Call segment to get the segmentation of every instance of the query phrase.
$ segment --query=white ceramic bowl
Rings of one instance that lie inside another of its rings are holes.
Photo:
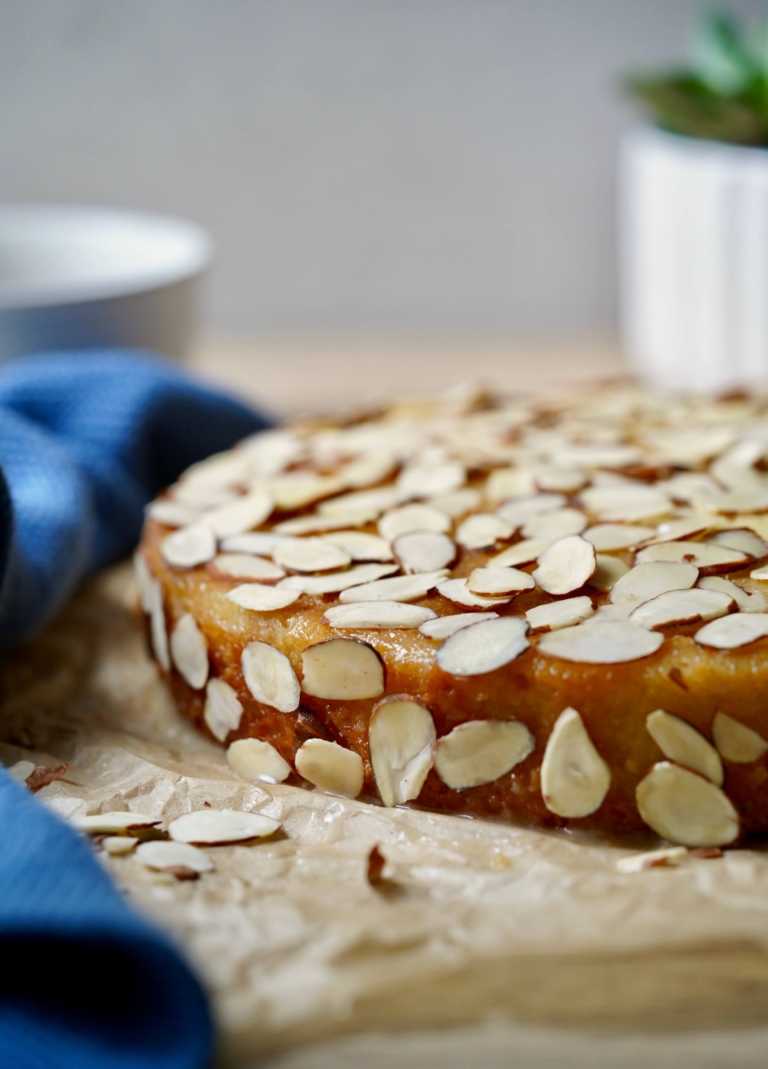
[[[211,259],[211,242],[205,232],[195,225],[172,218],[129,211],[89,207],[38,205],[0,205],[0,361],[33,352],[120,346],[142,348],[173,357],[186,356],[195,331],[199,280]]]

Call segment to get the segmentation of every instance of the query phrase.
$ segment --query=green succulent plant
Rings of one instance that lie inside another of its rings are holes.
[[[632,77],[627,83],[629,91],[647,106],[658,125],[668,130],[690,136],[746,145],[768,145],[768,20],[753,28],[743,28],[728,14],[718,11],[707,15],[694,34],[688,67],[654,76]]]

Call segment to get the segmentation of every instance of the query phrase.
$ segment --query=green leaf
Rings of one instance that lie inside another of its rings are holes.
[[[758,72],[752,56],[735,21],[724,12],[714,12],[705,17],[693,37],[691,49],[692,71],[712,90],[728,95],[736,95],[744,91]]]

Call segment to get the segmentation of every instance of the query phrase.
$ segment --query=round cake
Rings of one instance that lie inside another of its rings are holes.
[[[649,829],[670,842],[692,847],[725,846],[768,827],[768,543],[768,396],[754,394],[715,399],[649,393],[630,383],[575,390],[565,397],[495,399],[469,387],[433,400],[405,400],[343,420],[305,422],[259,434],[192,468],[149,507],[135,569],[151,647],[182,714],[225,746],[231,766],[248,779],[300,783],[342,795],[537,825],[624,834]]]

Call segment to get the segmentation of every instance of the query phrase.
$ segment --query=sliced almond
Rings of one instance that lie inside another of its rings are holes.
[[[513,527],[493,513],[477,513],[466,518],[458,527],[456,533],[456,541],[466,549],[483,549],[493,547],[497,541],[512,537]]]
[[[695,641],[701,645],[718,649],[735,649],[751,643],[768,635],[768,613],[736,613],[708,623],[694,635]]]
[[[253,738],[237,739],[228,747],[226,755],[228,764],[239,776],[249,782],[261,781],[274,784],[284,782],[291,773],[291,767],[283,758],[274,746],[265,741]]]
[[[186,613],[177,622],[170,636],[170,652],[175,667],[192,689],[202,689],[207,682],[209,667],[207,642],[191,613]]]
[[[152,501],[146,510],[146,517],[164,526],[176,528],[190,525],[200,519],[200,510],[185,503],[166,498]]]
[[[364,779],[364,768],[362,759],[356,752],[331,741],[314,738],[305,741],[296,753],[296,769],[300,776],[322,790],[327,792],[352,798],[356,798],[362,790]]]
[[[724,592],[695,588],[690,590],[678,590],[668,591],[640,605],[634,609],[629,618],[632,622],[652,630],[664,627],[714,619],[725,615],[733,610],[735,606],[734,598]]]
[[[281,712],[292,712],[298,708],[300,700],[300,684],[288,658],[283,653],[267,643],[255,640],[244,647],[241,657],[241,663],[244,681],[250,692],[256,700]]]
[[[420,504],[410,504],[393,509],[383,515],[379,520],[378,529],[381,536],[391,543],[400,536],[415,531],[429,531],[445,533],[451,530],[452,522],[449,516],[440,510],[430,505]]]
[[[712,574],[737,568],[748,562],[751,558],[739,550],[707,542],[678,541],[650,545],[639,551],[635,559],[637,565],[652,562],[686,562],[694,565],[702,575]]]
[[[685,517],[681,519],[660,522],[654,535],[646,540],[648,544],[661,543],[687,539],[702,533],[710,528],[719,521],[715,520],[711,515],[702,514]]]
[[[322,516],[347,518],[351,513],[364,511],[374,514],[373,518],[398,504],[401,499],[395,486],[386,486],[343,494],[320,503],[317,510]],[[341,524],[349,527],[349,522]]]
[[[456,557],[456,547],[453,541],[448,535],[432,531],[414,531],[400,536],[392,543],[395,554],[403,570],[408,574],[432,572],[448,567]]]
[[[758,580],[768,580],[768,565],[755,569],[750,572],[750,578]]]
[[[446,495],[441,495],[431,498],[431,504],[453,518],[459,517],[479,508],[483,497],[477,489],[465,487]]]
[[[580,818],[589,815],[601,807],[610,786],[611,778],[610,768],[597,751],[578,712],[569,707],[558,717],[547,742],[541,768],[542,797],[548,810],[564,818]]]
[[[326,609],[324,618],[333,627],[339,629],[405,629],[416,628],[427,622],[436,620],[436,612],[424,607],[395,601],[375,601],[371,602],[357,602],[341,605]]]
[[[507,548],[488,561],[489,565],[497,567],[514,567],[535,561],[551,542],[545,539],[525,539]]]
[[[205,522],[213,531],[217,537],[222,538],[241,534],[259,526],[269,517],[273,510],[275,501],[271,494],[258,490],[250,492],[206,513]]]
[[[378,562],[391,561],[393,557],[392,549],[388,541],[381,536],[362,531],[350,530],[342,530],[323,535],[323,538],[345,551],[353,561],[364,562]]]
[[[437,741],[434,758],[435,768],[442,782],[452,789],[461,790],[494,782],[528,757],[535,747],[535,738],[524,724],[517,722],[476,720],[462,723]]]
[[[694,586],[698,577],[698,569],[690,563],[666,562],[647,562],[638,564],[617,580],[611,589],[609,599],[613,604],[630,603],[638,605],[670,590],[688,589]]]
[[[216,678],[209,680],[206,689],[206,698],[203,715],[204,721],[215,738],[222,742],[226,739],[229,733],[239,727],[243,711],[243,707],[234,689],[224,681]]]
[[[761,559],[768,554],[768,545],[765,541],[752,531],[747,529],[731,529],[719,531],[709,537],[707,541],[741,552],[754,559]]]
[[[125,811],[110,811],[98,814],[76,814],[69,819],[77,830],[91,834],[127,834],[144,829],[159,826],[161,820],[144,814]]]
[[[510,501],[500,507],[497,511],[497,515],[514,529],[519,528],[534,516],[560,509],[567,505],[567,499],[564,495],[557,493],[537,493]]]
[[[310,573],[329,571],[347,567],[351,562],[351,557],[346,551],[323,538],[309,537],[290,539],[277,545],[272,555],[274,561],[283,567],[295,572]]]
[[[636,525],[612,523],[605,523],[591,527],[584,531],[583,537],[593,544],[597,552],[608,553],[631,548],[646,541],[654,536],[654,528]]]
[[[417,798],[432,766],[436,735],[434,723],[428,709],[407,697],[401,695],[387,698],[376,706],[371,717],[369,728],[369,748],[371,764],[379,795],[385,806],[396,806]]]
[[[522,527],[522,535],[527,538],[538,538],[550,541],[554,541],[570,535],[580,534],[587,526],[587,519],[585,514],[579,510],[572,508],[563,508],[531,517]]]
[[[559,491],[567,493],[571,493],[579,490],[587,483],[588,479],[586,472],[580,468],[558,467],[551,467],[538,470],[535,475],[536,485],[540,491]]]
[[[341,510],[332,515],[312,514],[295,517],[276,524],[274,529],[281,537],[296,536],[303,536],[311,534],[322,534],[350,527],[362,526],[376,519],[380,510],[374,508]],[[323,504],[331,505],[334,499]]]
[[[396,576],[359,585],[343,590],[340,595],[340,602],[369,601],[413,601],[424,597],[446,576],[446,570],[442,569],[437,571],[407,576]]]
[[[517,617],[504,617],[486,621],[461,629],[444,641],[436,651],[435,660],[441,670],[454,676],[463,677],[487,674],[514,660],[530,646],[526,635],[528,628],[527,621]]]
[[[537,585],[546,592],[555,595],[567,594],[584,586],[596,569],[596,558],[594,546],[579,535],[571,535],[557,540],[545,549],[538,559],[538,566],[532,574]]]
[[[671,509],[671,502],[667,495],[653,487],[640,484],[635,486],[629,485],[592,487],[581,492],[580,496],[582,504],[599,519],[608,522],[632,522],[666,514]]]
[[[680,865],[689,857],[689,850],[685,847],[678,846],[662,848],[652,851],[637,853],[619,859],[615,864],[618,871],[627,874],[633,874],[661,867],[672,867]]]
[[[228,592],[226,598],[242,608],[257,612],[268,612],[280,610],[295,602],[301,595],[303,586],[296,590],[287,588],[283,586],[270,586],[254,582],[239,585]]]
[[[396,481],[396,488],[402,499],[415,498],[430,498],[451,493],[463,486],[466,480],[466,472],[463,466],[457,462],[449,461],[441,464],[428,464],[408,466],[402,470]]]
[[[534,589],[535,585],[533,577],[527,573],[514,568],[488,566],[473,570],[466,581],[467,589],[470,593],[486,597],[502,597],[526,590]]]
[[[385,678],[384,665],[380,656],[373,647],[358,640],[336,638],[310,646],[302,652],[303,675],[302,690],[309,695],[332,700],[347,701],[378,697],[385,689]]]
[[[493,612],[467,613],[444,616],[429,620],[419,627],[420,633],[433,640],[442,640],[462,629],[487,620],[498,618],[498,614]]]
[[[278,587],[283,590],[290,590],[315,596],[339,592],[351,587],[363,586],[398,571],[400,567],[396,564],[365,564],[350,568],[346,571],[317,576],[292,575],[279,582]]]
[[[621,663],[641,659],[655,653],[663,643],[663,636],[628,621],[595,620],[571,627],[543,634],[536,649],[547,655],[578,663],[602,664]]]
[[[139,604],[143,612],[150,614],[156,594],[154,588],[155,581],[144,556],[141,552],[137,551],[133,557],[133,566]]]
[[[244,581],[266,581],[279,579],[285,576],[285,569],[265,558],[245,553],[219,553],[210,564],[210,570],[220,577]]]
[[[718,786],[722,786],[724,777],[722,764],[718,752],[704,737],[700,732],[686,721],[663,710],[659,709],[649,715],[646,719],[646,726],[649,733],[667,759],[701,774]]]
[[[261,556],[270,556],[277,545],[287,539],[288,535],[271,531],[267,532],[251,532],[222,539],[221,546],[225,552],[251,554]]]
[[[150,621],[150,629],[152,648],[157,661],[166,672],[170,671],[170,660],[169,645],[166,624],[162,587],[159,581],[153,579],[149,588],[151,601],[149,613]]]
[[[220,810],[209,808],[182,815],[171,822],[168,829],[170,837],[175,842],[190,843],[194,845],[221,846],[252,841],[272,835],[281,827],[280,822],[272,818],[261,814],[227,809]]]
[[[700,505],[722,515],[733,515],[744,512],[755,513],[768,513],[768,488],[754,492],[735,492],[727,491],[702,494],[698,501]]]
[[[296,471],[282,474],[269,481],[268,486],[274,498],[275,507],[284,511],[299,509],[337,494],[346,489],[344,482],[335,476],[320,475],[304,471]]]
[[[543,604],[530,609],[525,613],[525,617],[532,632],[554,631],[566,627],[574,626],[592,616],[594,610],[591,599],[587,596],[582,596]]]
[[[491,505],[498,504],[509,499],[532,494],[536,489],[535,477],[533,470],[518,468],[498,468],[491,472],[486,481],[485,488],[485,497]]]
[[[187,842],[180,842],[168,840],[156,840],[140,843],[136,851],[136,857],[142,864],[154,870],[163,871],[181,866],[199,874],[210,871],[214,868],[213,863],[203,851]]]
[[[601,553],[596,553],[596,563],[595,570],[589,581],[589,586],[604,593],[610,592],[615,584],[630,570],[628,565],[620,558]]]
[[[761,735],[722,712],[717,712],[713,720],[712,729],[713,738],[718,751],[725,760],[735,763],[751,763],[761,758],[768,750],[768,743]]]
[[[138,839],[125,836],[111,836],[107,835],[101,841],[101,847],[104,852],[111,856],[123,856],[133,852],[136,848],[139,841]]]
[[[178,529],[172,534],[163,539],[160,545],[160,552],[166,562],[174,568],[187,569],[204,564],[213,559],[216,554],[216,540],[213,530],[204,523],[200,522]]]
[[[698,586],[703,589],[725,593],[733,598],[740,612],[755,613],[761,613],[768,610],[768,600],[759,592],[751,593],[735,583],[720,576],[706,576],[699,580]]]
[[[437,582],[437,590],[440,595],[457,604],[469,607],[490,608],[507,603],[511,599],[507,597],[495,598],[484,597],[473,593],[468,589],[467,579],[453,579]]]
[[[658,762],[637,786],[636,796],[639,813],[643,821],[662,838],[690,847],[721,846],[733,842],[740,833],[739,817],[733,805],[721,789],[702,776],[669,762]]]

